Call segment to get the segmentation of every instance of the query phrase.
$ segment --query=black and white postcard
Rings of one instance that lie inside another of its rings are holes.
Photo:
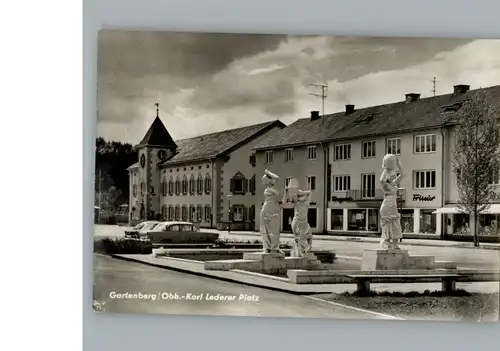
[[[98,38],[97,135],[95,152],[94,253],[93,307],[96,312],[153,314],[462,321],[497,322],[499,315],[500,231],[500,40],[302,36],[251,34],[192,33],[102,30]]]

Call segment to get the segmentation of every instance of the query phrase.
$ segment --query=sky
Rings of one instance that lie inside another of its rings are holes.
[[[321,99],[311,94],[320,94],[322,90],[310,84],[328,84],[325,114],[343,111],[346,104],[353,104],[358,108],[404,100],[405,93],[420,93],[422,97],[433,96],[433,78],[436,77],[436,94],[447,94],[453,92],[453,84],[468,84],[473,89],[500,84],[500,40],[339,37],[238,34],[214,34],[103,30],[98,37],[97,135],[106,139],[138,144],[156,116],[156,102],[160,103],[160,117],[175,140],[277,119],[287,124],[309,116],[311,110],[322,111]]]

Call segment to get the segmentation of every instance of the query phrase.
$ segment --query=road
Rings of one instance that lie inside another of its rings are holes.
[[[411,255],[431,255],[436,257],[436,260],[445,261],[455,261],[462,268],[487,269],[499,269],[500,265],[500,250],[495,250],[475,249],[455,247],[441,247],[411,246],[402,244],[401,247],[408,250]],[[361,258],[363,249],[374,249],[379,246],[375,243],[371,242],[353,241],[314,240],[313,249],[333,250],[337,255],[356,258]],[[117,236],[119,237],[124,235],[124,228],[117,226],[96,225],[95,236]],[[251,236],[247,235],[230,234],[220,231],[221,238],[227,238],[245,241],[259,239],[259,233]],[[283,237],[282,241],[287,242],[292,239]]]
[[[106,311],[126,313],[209,315],[242,316],[296,317],[351,319],[383,319],[387,317],[368,312],[359,311],[300,296],[201,277],[116,259],[96,254],[94,258],[94,300],[105,302],[103,306]],[[156,295],[156,300],[136,299],[124,299],[116,298],[116,294],[126,294],[140,293],[151,297]],[[212,297],[217,295],[228,297],[234,297],[234,301],[208,300],[207,295]],[[160,297],[177,294],[179,299],[164,299]],[[194,299],[201,295],[201,300]],[[240,300],[241,294],[246,299]]]

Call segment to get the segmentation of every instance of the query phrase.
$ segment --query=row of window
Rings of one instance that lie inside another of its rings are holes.
[[[436,170],[417,170],[413,172],[413,185],[414,189],[434,189],[436,186]],[[333,178],[333,190],[337,192],[351,191],[351,175],[335,175]],[[361,189],[363,193],[370,193],[375,191],[375,173],[368,174],[361,174]]]
[[[176,205],[163,205],[161,211],[162,218],[170,221],[174,220],[179,221],[203,222],[210,222],[212,214],[210,205],[188,205],[182,205],[184,206]]]
[[[174,182],[172,178],[167,182],[165,179],[161,183],[161,192],[163,196],[171,195],[189,195],[187,194],[193,195],[197,194],[200,195],[204,193],[209,194],[211,193],[212,183],[210,176],[209,177],[208,173],[204,179],[200,174],[197,180],[192,175],[189,183],[186,177],[181,181],[178,177]],[[146,191],[146,185],[143,181],[140,184],[140,194],[144,195]],[[133,188],[132,190],[133,196],[137,196],[138,191],[137,184],[133,184]],[[155,192],[154,187],[150,187],[150,194],[154,196]]]
[[[317,158],[317,147],[315,146],[308,146],[305,151],[305,156],[307,160],[316,160]],[[285,150],[284,157],[285,157],[284,161],[287,162],[291,162],[294,160],[295,156],[295,150],[292,148],[288,148],[286,149]],[[265,163],[268,164],[272,164],[274,160],[274,152],[272,151],[266,151],[265,156]]]
[[[161,211],[162,218],[171,221],[175,220],[178,221],[205,222],[210,222],[212,216],[211,205],[163,205]],[[237,222],[240,221],[255,221],[255,206],[253,205],[247,208],[245,205],[233,205],[230,212],[233,221]]]
[[[426,134],[424,135],[416,135],[414,138],[414,153],[418,154],[427,153],[432,153],[436,152],[436,134]],[[341,160],[351,160],[351,154],[352,144],[339,144],[334,146],[334,160],[338,161]],[[399,155],[401,154],[401,138],[389,138],[385,141],[386,143],[385,152],[390,154]],[[376,157],[376,141],[363,141],[361,149],[361,158],[372,158]]]
[[[204,179],[200,174],[196,180],[192,175],[189,181],[189,183],[185,175],[182,181],[178,178],[174,181],[170,177],[169,181],[163,180],[161,184],[162,194],[164,196],[171,195],[196,195],[194,194],[202,195],[203,193],[210,194],[212,186],[212,182],[210,177],[208,173]]]
[[[427,153],[432,153],[436,152],[436,134],[414,135],[414,153],[418,154]],[[334,160],[351,160],[351,154],[352,144],[339,144],[334,146]],[[401,138],[388,138],[386,141],[386,145],[385,149],[386,153],[397,155],[401,155]],[[376,141],[363,141],[361,149],[361,158],[372,158],[376,157]],[[315,160],[317,157],[317,146],[307,146],[305,154],[307,160]],[[284,162],[292,162],[294,159],[294,148],[286,148],[284,155]],[[265,164],[272,164],[274,160],[274,151],[265,151]]]

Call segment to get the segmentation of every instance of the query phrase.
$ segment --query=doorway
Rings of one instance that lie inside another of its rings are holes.
[[[294,215],[294,209],[292,208],[284,208],[282,211],[282,232],[292,232],[291,225],[292,220]]]
[[[309,208],[308,211],[308,222],[311,228],[317,228],[317,220],[318,222],[317,215],[317,209],[315,208]]]

